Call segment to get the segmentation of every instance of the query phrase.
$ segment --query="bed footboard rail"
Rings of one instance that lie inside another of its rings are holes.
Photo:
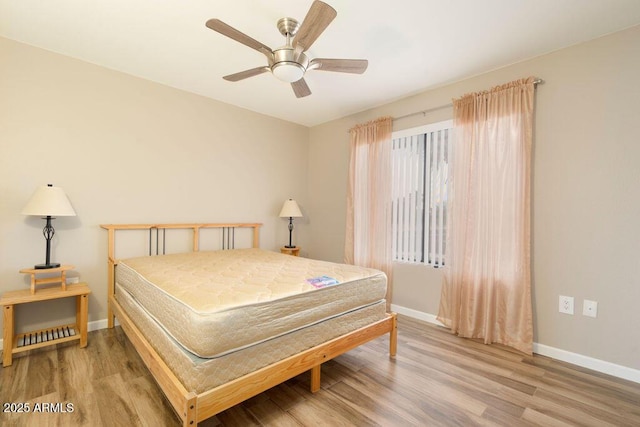
[[[320,389],[320,376],[322,364],[359,346],[384,335],[389,334],[389,356],[395,359],[397,348],[397,315],[393,313],[388,313],[385,318],[284,359],[198,395],[198,420],[204,420],[304,372],[310,371],[311,378],[310,391],[314,393]]]
[[[150,371],[166,397],[185,427],[190,427],[262,392],[306,371],[310,371],[311,379],[311,393],[320,390],[320,376],[322,364],[367,342],[387,334],[389,335],[389,356],[395,359],[397,348],[397,317],[395,313],[387,313],[385,318],[281,360],[214,388],[200,393],[189,391],[185,388],[119,305],[118,301],[112,298],[113,305],[125,333]]]

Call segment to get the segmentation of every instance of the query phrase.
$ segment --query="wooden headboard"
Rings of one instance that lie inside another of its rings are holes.
[[[252,248],[259,248],[259,231],[262,223],[182,223],[180,224],[103,224],[99,226],[108,231],[108,298],[110,302],[115,292],[115,267],[118,262],[116,256],[116,231],[133,230],[148,230],[149,234],[149,248],[148,255],[157,255],[164,253],[165,235],[166,230],[173,229],[192,230],[193,234],[193,242],[192,251],[199,251],[200,247],[200,231],[204,229],[222,229],[222,249],[229,249],[234,247],[233,241],[235,236],[235,230],[248,228],[253,229]],[[113,311],[109,302],[108,307],[108,323],[110,328],[113,327],[114,320]],[[159,245],[161,239],[163,247],[161,252]],[[155,249],[152,245],[155,240]],[[162,232],[162,238],[159,237]]]

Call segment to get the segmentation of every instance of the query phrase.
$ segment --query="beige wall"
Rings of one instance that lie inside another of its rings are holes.
[[[640,26],[466,80],[432,90],[358,114],[312,128],[310,133],[309,196],[309,215],[312,219],[310,255],[336,261],[342,260],[344,240],[345,193],[348,165],[348,129],[353,125],[384,115],[398,116],[447,104],[453,98],[512,80],[533,75],[544,79],[546,83],[538,88],[535,130],[533,206],[533,294],[535,337],[537,343],[640,370],[640,309],[640,189],[640,83]],[[431,314],[437,313],[442,273],[419,266],[398,265],[395,270],[394,304]],[[398,130],[450,118],[451,108],[434,113],[397,121],[393,127]],[[576,315],[558,314],[558,298],[561,294],[575,297]],[[581,316],[583,299],[599,301],[597,319]]]
[[[145,222],[220,222],[239,221],[262,222],[261,243],[266,249],[276,249],[288,240],[287,222],[277,217],[284,200],[294,196],[306,210],[306,163],[308,156],[308,128],[251,112],[56,54],[0,38],[0,292],[27,286],[26,278],[17,270],[44,262],[45,242],[42,235],[43,219],[22,216],[20,212],[37,186],[52,183],[65,189],[78,215],[73,218],[59,218],[54,221],[53,260],[75,265],[82,279],[89,283],[93,292],[90,298],[90,321],[106,319],[106,232],[98,227],[102,223]],[[42,325],[74,313],[71,300],[17,308],[18,328]],[[306,226],[302,223],[296,230],[297,242],[305,247]]]

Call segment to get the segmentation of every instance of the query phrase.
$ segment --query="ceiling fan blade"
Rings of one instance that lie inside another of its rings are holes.
[[[225,80],[233,82],[239,81],[248,78],[270,71],[269,67],[265,66],[261,66],[263,67],[259,67],[247,70],[229,75],[223,77]]]
[[[309,70],[313,69],[317,70],[337,72],[360,74],[364,73],[368,66],[368,60],[356,59],[338,59],[316,58],[311,60],[307,69]]]
[[[311,93],[310,89],[309,88],[304,79],[305,78],[301,78],[300,80],[291,83],[294,92],[296,97],[299,98],[305,97],[310,95]]]
[[[294,38],[292,47],[300,49],[298,45],[302,46],[301,52],[308,50],[315,41],[331,22],[336,17],[337,13],[331,6],[318,0],[315,0],[303,21]]]
[[[217,19],[209,19],[206,23],[207,27],[238,42],[256,50],[268,56],[272,53],[272,49],[225,23]]]

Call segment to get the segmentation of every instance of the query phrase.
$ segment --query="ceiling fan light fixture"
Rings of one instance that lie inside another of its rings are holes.
[[[208,28],[259,52],[267,57],[268,65],[250,69],[224,76],[225,80],[235,82],[270,71],[277,79],[290,84],[296,97],[301,98],[311,95],[311,91],[303,77],[308,70],[318,70],[347,73],[362,74],[366,69],[368,64],[367,60],[316,58],[311,62],[305,54],[336,16],[337,12],[332,7],[320,0],[314,0],[301,24],[293,18],[282,18],[277,22],[278,30],[286,39],[285,45],[276,49],[272,49],[218,19],[210,19],[205,23]]]
[[[273,65],[271,69],[272,72],[275,77],[284,82],[291,83],[295,82],[301,79],[305,72],[305,68],[301,65],[295,62],[290,62],[286,61],[284,62],[279,62]]]

